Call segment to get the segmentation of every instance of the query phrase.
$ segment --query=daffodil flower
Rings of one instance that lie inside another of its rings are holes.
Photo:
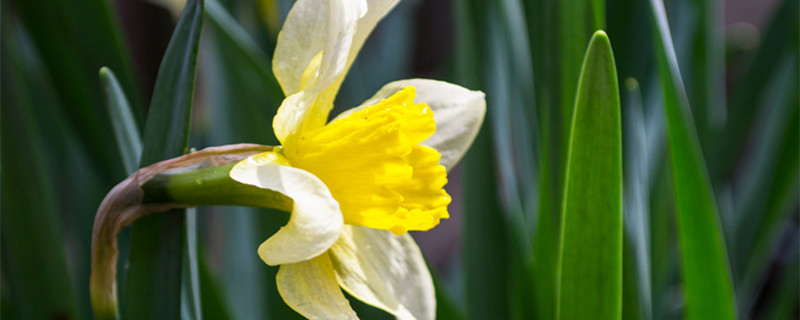
[[[440,81],[420,79],[401,80],[387,84],[369,100],[328,122],[329,112],[346,73],[371,30],[398,2],[391,0],[298,0],[292,8],[279,35],[272,70],[286,95],[272,123],[281,147],[245,145],[211,148],[145,168],[119,185],[106,197],[96,217],[93,244],[92,299],[96,310],[116,310],[113,267],[116,261],[115,236],[120,229],[142,215],[167,208],[214,204],[262,205],[292,212],[289,223],[259,246],[258,254],[266,264],[280,267],[277,277],[278,290],[286,303],[297,312],[310,319],[357,319],[341,289],[362,301],[403,319],[434,319],[436,301],[431,277],[419,248],[407,231],[431,229],[448,216],[447,206],[451,199],[444,189],[446,174],[461,158],[475,137],[485,114],[485,94]],[[218,162],[204,178],[213,183],[193,184],[168,191],[164,201],[152,203],[141,199],[157,199],[152,195],[171,187],[154,181],[164,172],[196,169],[198,162],[208,167],[211,160]],[[269,199],[252,199],[253,191],[242,191],[240,196],[218,200],[219,194],[237,194],[239,186],[268,191]],[[221,164],[227,164],[226,175],[220,178]],[[157,185],[154,192],[147,184]]]
[[[485,113],[484,95],[449,83],[418,79],[393,82],[382,88],[373,98],[326,123],[335,97],[347,71],[370,32],[381,18],[395,5],[397,1],[308,1],[300,0],[291,10],[279,35],[273,63],[273,71],[287,96],[274,119],[273,127],[282,146],[272,151],[252,156],[236,165],[230,172],[230,177],[239,182],[284,193],[295,201],[289,223],[259,247],[258,253],[268,265],[280,265],[277,282],[279,292],[289,306],[308,318],[357,318],[339,287],[356,298],[403,319],[433,319],[435,315],[435,297],[431,278],[419,249],[406,231],[431,229],[446,217],[450,198],[444,190],[446,170],[453,167],[474,139]]]

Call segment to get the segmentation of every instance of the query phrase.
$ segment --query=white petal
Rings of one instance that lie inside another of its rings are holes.
[[[283,158],[271,152],[267,152],[249,157],[235,165],[229,174],[231,178],[241,183],[275,191],[292,198],[294,203],[289,222],[260,246],[257,251],[267,265],[276,265],[307,260],[319,255],[327,250],[339,237],[343,224],[343,218],[338,204],[322,181],[312,174],[302,170],[288,166]]]
[[[313,259],[297,263],[281,265],[276,278],[277,287],[282,298],[292,309],[309,319],[358,319],[341,290],[335,278],[333,268],[328,254],[323,254]]]
[[[367,106],[375,104],[392,95],[406,86],[412,86],[416,88],[417,97],[414,102],[425,103],[433,110],[437,129],[433,136],[432,136],[421,144],[432,147],[442,154],[440,164],[450,170],[457,164],[474,140],[482,124],[486,110],[485,96],[483,92],[469,90],[460,86],[446,82],[426,79],[410,79],[391,82],[383,87],[371,98],[358,107],[346,111],[335,118],[338,119],[344,117]]]
[[[273,71],[288,98],[281,105],[273,122],[277,138],[285,144],[289,137],[299,132],[315,129],[324,125],[340,85],[366,39],[374,27],[399,0],[300,0],[293,6],[279,35],[273,62]],[[321,53],[319,60],[314,59]]]
[[[273,70],[287,97],[303,89],[301,85],[304,72],[313,58],[322,52],[323,56],[315,78],[307,83],[313,87],[326,87],[344,71],[359,18],[363,17],[366,12],[366,5],[365,0],[299,0],[293,5],[279,34],[273,61]]]
[[[329,251],[340,286],[353,296],[366,303],[391,313],[399,319],[434,319],[436,308],[435,294],[432,279],[419,249],[410,235],[396,236],[389,231],[373,229],[357,226],[345,225],[342,235]]]

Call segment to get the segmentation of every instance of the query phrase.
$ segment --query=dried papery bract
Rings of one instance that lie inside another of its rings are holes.
[[[163,161],[141,169],[113,188],[104,199],[99,208],[94,221],[92,240],[92,259],[90,284],[91,298],[94,309],[103,313],[99,316],[114,318],[117,312],[116,283],[116,265],[118,256],[117,243],[117,236],[122,229],[147,214],[166,211],[170,209],[192,207],[193,205],[173,202],[159,203],[144,203],[145,193],[142,186],[155,176],[162,174],[171,174],[216,167],[238,162],[251,155],[272,150],[273,147],[253,144],[237,144],[208,148],[179,157]]]

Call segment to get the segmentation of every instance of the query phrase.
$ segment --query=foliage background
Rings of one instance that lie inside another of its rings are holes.
[[[587,44],[595,29],[605,29],[613,47],[621,99],[624,178],[624,189],[623,296],[601,298],[608,303],[621,303],[624,319],[669,319],[685,317],[687,279],[680,263],[689,253],[681,246],[676,195],[683,192],[670,164],[669,122],[664,111],[675,103],[668,85],[677,77],[692,112],[687,132],[696,131],[702,154],[700,172],[710,177],[712,211],[721,226],[727,259],[713,262],[730,268],[736,312],[740,318],[777,319],[798,318],[798,195],[800,132],[798,108],[798,2],[794,0],[761,1],[669,0],[664,5],[673,47],[664,49],[657,11],[660,1],[447,0],[402,2],[376,29],[354,65],[336,102],[337,112],[358,104],[391,80],[415,77],[443,79],[486,93],[489,111],[483,131],[462,165],[451,174],[452,218],[430,232],[414,234],[426,254],[437,282],[440,319],[555,318],[560,230],[568,140],[579,74]],[[105,65],[115,72],[133,113],[125,119],[142,133],[161,62],[176,23],[173,15],[161,5],[139,0],[2,0],[0,68],[2,72],[0,242],[0,315],[5,319],[92,319],[88,296],[90,237],[94,212],[107,191],[128,174],[123,151],[131,146],[118,144],[98,70]],[[120,291],[123,317],[134,319],[137,311],[151,310],[153,318],[286,319],[298,317],[281,302],[274,285],[275,268],[266,267],[256,255],[256,246],[287,221],[286,214],[246,208],[213,208],[187,214],[175,231],[183,245],[177,268],[164,267],[165,278],[182,279],[180,288],[149,281],[126,282],[127,252],[131,246],[128,231],[121,236]],[[270,59],[281,20],[292,1],[206,0],[198,56],[189,146],[194,148],[240,142],[274,144],[270,122],[282,97],[270,70]],[[177,299],[153,302],[131,293],[146,287]],[[387,318],[386,314],[353,301],[363,318]],[[660,57],[673,53],[680,69],[669,73]],[[155,249],[163,244],[154,239],[138,238]],[[578,299],[595,299],[591,292],[579,293]]]

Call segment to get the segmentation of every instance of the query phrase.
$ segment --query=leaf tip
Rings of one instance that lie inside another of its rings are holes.
[[[600,45],[609,50],[610,52],[611,46],[610,41],[608,37],[608,36],[604,30],[596,30],[591,39],[589,47],[594,48]]]

